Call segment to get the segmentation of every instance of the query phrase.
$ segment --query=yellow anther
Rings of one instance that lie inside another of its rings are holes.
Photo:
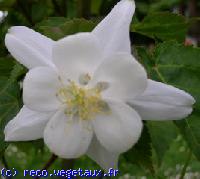
[[[84,120],[88,120],[92,119],[97,115],[101,113],[104,113],[108,111],[106,106],[106,111],[105,109],[106,103],[102,101],[101,92],[102,91],[95,89],[97,88],[90,88],[82,87],[78,86],[75,82],[71,81],[69,81],[69,85],[66,86],[60,89],[57,94],[58,99],[64,104],[66,105],[66,109],[65,114],[71,116],[69,117],[78,116],[80,119]]]

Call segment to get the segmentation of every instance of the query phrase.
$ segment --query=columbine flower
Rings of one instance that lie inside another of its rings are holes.
[[[23,89],[23,94],[24,106],[16,117],[8,123],[5,129],[5,141],[22,141],[33,140],[43,138],[45,142],[52,152],[64,158],[76,158],[86,153],[90,157],[95,160],[103,169],[116,168],[119,154],[126,151],[136,143],[141,133],[142,127],[141,118],[147,120],[152,119],[156,120],[179,119],[185,117],[192,112],[193,97],[183,91],[168,85],[147,79],[146,74],[143,68],[134,58],[131,54],[129,35],[129,27],[135,8],[134,2],[130,0],[122,0],[116,5],[108,16],[90,33],[81,33],[67,37],[56,42],[25,27],[12,27],[7,35],[5,40],[7,48],[16,59],[30,69],[24,80]]]

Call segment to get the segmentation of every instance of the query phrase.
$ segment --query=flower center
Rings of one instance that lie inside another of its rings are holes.
[[[97,115],[101,113],[105,113],[109,109],[107,103],[102,100],[101,93],[101,89],[97,86],[93,88],[89,88],[91,89],[85,87],[79,86],[74,82],[73,81],[69,81],[69,85],[65,87],[60,88],[57,94],[58,99],[64,104],[66,105],[65,115],[72,117],[77,116],[81,119],[84,120],[88,120],[92,119]]]

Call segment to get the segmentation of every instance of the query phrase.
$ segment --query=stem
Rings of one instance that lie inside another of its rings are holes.
[[[75,168],[74,167],[75,160],[73,159],[68,159],[70,160],[64,159],[63,159],[61,163],[61,165],[62,169],[66,170],[71,169]]]
[[[8,171],[9,169],[9,167],[4,155],[2,157],[2,162],[4,166]],[[8,177],[7,175],[6,179],[12,179],[12,176],[10,176]]]
[[[73,159],[62,159],[61,164],[61,168],[66,171],[74,168],[75,160]],[[74,178],[78,178],[80,177],[76,177]]]
[[[192,153],[190,149],[188,156],[188,157],[183,168],[181,172],[181,175],[179,179],[184,179],[184,177],[186,173],[187,168],[189,164],[192,157]]]
[[[104,172],[102,172],[102,174],[97,178],[99,179],[103,179],[104,177]]]
[[[56,155],[52,154],[51,158],[49,160],[42,169],[42,170],[46,170],[49,169],[49,168],[55,161],[58,157]],[[40,177],[36,177],[35,179],[40,179]]]
[[[9,167],[4,155],[2,157],[3,166],[4,165],[6,169],[9,169]]]

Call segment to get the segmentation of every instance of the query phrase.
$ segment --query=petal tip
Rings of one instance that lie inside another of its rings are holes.
[[[5,139],[4,137],[5,142],[9,142],[12,141],[12,138],[6,135],[5,134]]]
[[[9,33],[7,33],[5,37],[5,44],[8,49],[9,49],[9,44],[11,43],[12,39],[12,35]]]
[[[193,108],[192,107],[188,107],[187,112],[186,110],[185,115],[184,115],[181,117],[176,119],[179,120],[184,119],[188,117],[192,114],[193,110]]]
[[[6,126],[5,126],[4,130],[4,134],[5,138],[3,139],[7,142],[14,141],[17,140],[15,138],[15,134],[14,134],[16,130],[15,128],[14,130],[14,126],[13,121],[12,119],[11,122],[10,120]]]
[[[122,0],[118,3],[126,3],[135,10],[136,7],[135,2],[134,0]]]
[[[21,30],[22,33],[24,29],[25,30],[30,29],[28,27],[24,26],[13,26],[8,29],[8,33],[10,33],[14,34],[15,32],[19,32]]]
[[[185,104],[183,105],[187,106],[191,106],[195,104],[196,102],[195,98],[189,93],[183,90],[177,89],[181,92],[183,92],[179,94],[182,94],[182,98],[185,98]],[[181,98],[181,95],[180,96]]]
[[[122,0],[120,1],[114,6],[113,10],[118,8],[121,9],[122,9],[126,12],[133,12],[131,13],[132,15],[130,16],[131,18],[135,11],[136,6],[135,3],[135,1],[133,0]]]
[[[191,105],[193,105],[197,102],[196,101],[194,97],[190,95],[191,97]]]
[[[13,133],[8,131],[8,126],[6,126],[4,130],[4,134],[5,136],[4,140],[7,142],[14,140],[13,139],[12,134]]]
[[[8,29],[8,33],[11,34],[14,30],[16,27],[17,26],[13,26]]]

